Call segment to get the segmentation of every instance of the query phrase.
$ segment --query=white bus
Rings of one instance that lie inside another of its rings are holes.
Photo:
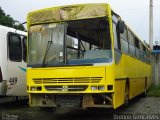
[[[7,27],[0,25],[0,99],[2,95],[3,96],[27,96],[26,89],[26,42],[27,36],[26,38],[27,33],[22,31],[16,30],[17,29]]]

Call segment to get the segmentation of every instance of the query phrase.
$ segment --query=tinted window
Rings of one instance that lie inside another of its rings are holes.
[[[130,44],[134,45],[134,38],[133,34],[129,31],[128,32],[128,39]]]
[[[135,37],[135,43],[136,55],[136,56],[139,60],[141,56],[140,54],[140,50],[139,47],[140,49],[140,44],[138,39],[139,38]]]
[[[144,55],[143,51],[140,51],[141,56],[141,60],[144,61]]]
[[[142,52],[143,50],[143,46],[141,42],[139,42],[139,47]]]
[[[26,41],[27,43],[27,38],[25,37],[23,37],[23,59],[26,63],[26,57],[27,53],[26,55],[27,51],[27,46]]]
[[[120,34],[121,39],[127,40],[127,31],[125,27],[124,32],[123,34]]]
[[[146,49],[144,45],[143,48],[144,58],[144,62],[147,62],[147,58]]]
[[[130,55],[134,57],[135,57],[135,47],[131,44],[129,44]]]
[[[117,31],[115,23],[113,23],[113,27],[114,39],[114,43],[115,49],[119,50],[120,48],[119,42],[117,36]]]
[[[136,37],[135,40],[135,47],[139,49],[139,41]]]
[[[121,50],[126,53],[129,53],[128,45],[127,36],[127,31],[128,30],[124,29],[124,33],[122,34],[120,34],[121,44]]]
[[[121,42],[121,50],[125,53],[129,53],[128,44],[128,42],[126,40],[122,39]]]
[[[114,55],[115,59],[115,63],[118,64],[120,62],[121,56],[122,55],[120,51],[119,52],[120,48],[120,43],[119,36],[117,39],[117,32],[116,25],[117,24],[113,23],[113,28],[114,38],[115,52],[115,57]]]
[[[22,50],[21,41],[21,37],[19,35],[10,33],[8,37],[9,52],[9,58],[11,61],[15,61],[18,62],[22,60]]]
[[[139,60],[141,56],[140,51],[137,47],[136,50],[136,56]]]

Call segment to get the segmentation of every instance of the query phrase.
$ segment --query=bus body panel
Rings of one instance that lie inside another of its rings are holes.
[[[25,96],[27,95],[26,88],[26,84],[25,86],[26,81],[25,76],[26,72],[21,70],[23,69],[21,68],[26,69],[26,64],[23,60],[20,62],[16,62],[10,61],[10,59],[8,57],[8,34],[11,33],[20,35],[25,36],[26,36],[26,32],[21,31],[11,28],[3,26],[0,25],[0,55],[1,53],[0,60],[0,65],[2,73],[3,79],[1,83],[0,84],[0,95],[15,96]]]
[[[77,91],[63,91],[63,89],[59,90],[48,90],[48,91],[43,87],[42,87],[42,91],[31,91],[31,87],[37,86],[53,86],[53,87],[57,85],[58,86],[62,86],[61,89],[64,85],[68,86],[72,86],[76,85],[78,88],[78,85],[87,85],[87,87],[85,91],[81,91],[81,93],[96,93],[99,91],[91,91],[91,84],[92,86],[105,85],[106,83],[106,72],[105,74],[106,69],[105,66],[100,67],[94,66],[86,66],[81,67],[81,66],[79,67],[69,67],[45,68],[29,68],[27,71],[27,84],[29,85],[31,94],[32,93],[39,93],[43,92],[48,93],[75,93]],[[103,92],[105,91],[100,91]]]
[[[26,74],[25,67],[26,69],[26,64],[22,62],[14,62],[14,63],[10,61],[8,63],[8,73],[9,77],[8,75],[7,87],[7,91],[6,95],[9,96],[27,96],[27,92],[25,91],[27,91],[26,82]]]
[[[122,57],[120,61],[116,66],[115,64],[115,77],[116,75],[115,82],[115,89],[113,101],[114,101],[114,108],[116,108],[124,104],[125,100],[125,90],[126,84],[128,81],[129,89],[129,99],[131,99],[140,94],[144,92],[146,86],[146,90],[147,88],[148,90],[151,85],[151,65],[149,64],[143,63],[143,62],[125,54],[122,54]]]
[[[120,80],[116,79],[115,82],[114,86],[115,88],[113,95],[113,108],[115,108],[115,109],[122,105],[123,103],[124,105],[125,99],[125,90],[126,80],[122,79],[118,79]]]

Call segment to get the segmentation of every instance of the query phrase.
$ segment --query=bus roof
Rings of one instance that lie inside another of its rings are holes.
[[[28,14],[27,19],[28,27],[35,24],[45,23],[54,22],[58,22],[72,20],[84,19],[91,18],[95,18],[100,17],[109,16],[110,8],[109,4],[103,3],[91,3],[89,4],[79,4],[73,5],[61,6],[49,8],[39,10],[31,12]]]
[[[1,25],[0,26],[0,33],[3,34],[5,33],[3,32],[10,32],[17,33],[23,35],[25,35],[26,37],[27,33],[26,32],[13,28]]]
[[[87,4],[78,4],[70,5],[60,6],[48,8],[37,10],[29,13],[27,17],[27,26],[28,28],[32,25],[47,23],[56,22],[60,22],[72,20],[86,19],[91,18],[95,18],[102,17],[106,16],[111,17],[111,10],[120,20],[121,18],[117,13],[112,10],[111,9],[109,4],[105,3],[89,3]],[[130,29],[134,35],[135,37],[139,38],[130,28],[128,25],[126,25],[128,29]],[[145,47],[146,45],[147,49],[149,49],[147,45],[142,41],[140,40]]]

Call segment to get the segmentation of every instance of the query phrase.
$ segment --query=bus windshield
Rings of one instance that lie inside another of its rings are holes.
[[[29,32],[29,41],[28,46],[29,44],[28,59],[28,65],[31,66],[50,66],[71,65],[89,65],[89,64],[93,65],[97,63],[107,63],[112,61],[111,43],[110,36],[109,24],[106,18],[95,18],[93,19],[81,20],[73,21],[69,21],[61,23],[55,23],[36,25],[30,27]]]

